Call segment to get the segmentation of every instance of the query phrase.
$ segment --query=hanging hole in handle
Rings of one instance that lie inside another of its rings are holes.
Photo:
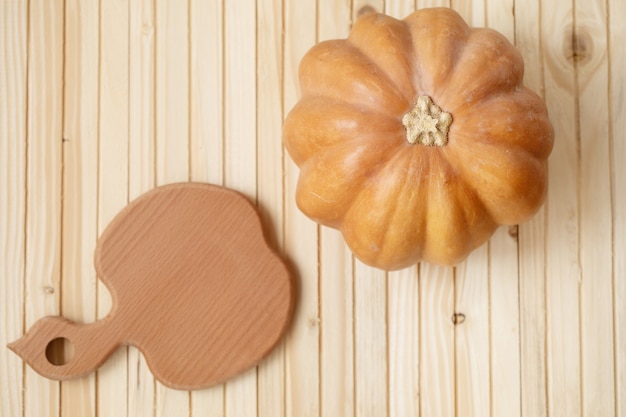
[[[52,365],[59,366],[65,365],[69,363],[72,359],[74,355],[74,346],[70,340],[66,338],[62,337],[58,337],[49,342],[46,348],[46,358]]]

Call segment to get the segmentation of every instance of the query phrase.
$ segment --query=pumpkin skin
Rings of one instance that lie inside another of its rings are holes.
[[[435,264],[452,265],[464,260],[470,252],[487,241],[499,225],[515,225],[528,219],[542,206],[547,190],[547,159],[552,150],[554,134],[545,105],[539,96],[523,85],[523,60],[517,49],[500,33],[486,28],[470,28],[456,12],[447,8],[420,9],[401,21],[379,13],[364,14],[356,22],[347,39],[325,41],[314,46],[302,59],[299,70],[301,98],[285,119],[283,134],[284,145],[300,170],[295,200],[301,211],[316,222],[340,230],[353,253],[364,263],[385,270],[401,269],[422,260]]]

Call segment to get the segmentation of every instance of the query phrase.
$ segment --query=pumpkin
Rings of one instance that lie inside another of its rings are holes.
[[[353,253],[364,263],[385,270],[399,269],[422,261],[451,266],[465,259],[470,252],[487,241],[499,225],[516,225],[528,219],[542,206],[547,190],[547,159],[553,147],[553,132],[544,103],[538,95],[523,85],[523,60],[518,50],[500,33],[486,28],[470,28],[456,11],[446,8],[420,9],[403,20],[372,12],[361,16],[354,25],[347,39],[325,41],[316,45],[304,55],[299,68],[301,98],[285,119],[283,130],[283,144],[300,170],[296,191],[296,201],[300,210],[318,223],[340,230]]]

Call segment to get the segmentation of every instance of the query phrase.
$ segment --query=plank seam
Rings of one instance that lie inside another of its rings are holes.
[[[547,277],[548,269],[546,260],[548,253],[549,232],[548,223],[548,216],[550,203],[549,198],[545,201],[543,223],[544,230],[543,243],[543,274],[544,278],[543,287],[543,302],[544,338],[543,343],[545,379],[544,393],[546,412],[546,417],[550,417],[549,377],[548,356],[548,348],[549,350],[548,339],[549,335],[548,328],[549,324],[548,319],[548,311],[547,304],[548,300],[547,291],[548,287],[547,282]],[[540,66],[541,86],[541,95],[544,100],[546,95],[545,74],[543,38],[543,5],[542,0],[538,0],[538,24],[539,54],[541,58],[539,61]]]
[[[102,126],[101,117],[101,111],[102,107],[101,103],[102,91],[101,79],[102,73],[102,1],[98,0],[98,74],[97,78],[98,82],[97,92],[98,96],[97,101],[97,137],[96,180],[96,225],[100,224],[101,189],[100,185],[101,167],[101,130]],[[100,405],[100,395],[99,370],[96,368],[94,378],[94,386],[95,392],[94,397],[95,417],[99,417]],[[99,285],[95,285],[95,307],[96,317],[98,316],[99,306]]]
[[[460,292],[457,283],[459,275],[458,267],[454,265],[452,272],[452,318],[453,322],[452,337],[452,364],[453,370],[452,374],[453,382],[452,380],[453,390],[453,403],[452,408],[455,417],[459,417],[458,401],[459,389],[458,385],[459,375],[458,363],[459,364],[457,343],[458,339],[458,327],[454,321],[458,310],[458,296]]]
[[[226,101],[226,61],[227,61],[225,53],[226,33],[226,0],[221,0],[221,36],[222,40],[220,53],[221,57],[221,80],[222,84],[221,93],[221,105],[222,109],[221,114],[222,135],[221,140],[222,165],[221,168],[222,171],[221,176],[222,185],[226,185],[226,165],[224,162],[226,159]],[[224,407],[226,407],[226,384],[224,384]]]
[[[616,292],[615,261],[616,257],[615,248],[615,226],[616,222],[615,207],[615,186],[614,182],[615,176],[615,164],[614,147],[615,133],[612,121],[614,116],[613,111],[613,91],[612,74],[613,76],[611,49],[612,49],[611,32],[611,1],[605,0],[606,13],[605,18],[605,30],[607,45],[607,64],[608,68],[607,81],[608,117],[609,123],[608,127],[609,177],[609,199],[611,210],[611,223],[612,225],[610,234],[611,244],[611,290],[612,314],[613,360],[613,381],[615,397],[614,406],[614,415],[618,417],[619,413],[620,398],[619,391],[619,361],[617,341],[618,339],[618,313],[616,307]]]
[[[25,95],[24,140],[25,138],[24,155],[24,219],[23,226],[24,230],[23,253],[24,264],[22,282],[22,334],[26,333],[26,312],[27,276],[28,234],[28,222],[29,200],[28,184],[29,160],[28,156],[30,144],[29,117],[30,111],[30,103],[28,91],[30,82],[30,59],[29,48],[31,40],[30,26],[32,1],[28,0],[26,8],[26,42]],[[26,363],[22,360],[22,392],[26,392]],[[22,394],[21,416],[26,417],[26,399]]]
[[[492,315],[493,311],[492,306],[492,250],[492,244],[491,240],[487,242],[488,247],[487,254],[487,310],[488,332],[488,339],[489,341],[487,349],[489,368],[489,416],[493,416],[494,404],[493,379],[494,366],[493,359],[493,322]]]
[[[67,21],[66,16],[67,0],[63,0],[61,11],[62,28],[61,65],[61,112],[60,116],[61,120],[61,162],[60,183],[59,187],[60,191],[59,218],[59,296],[59,315],[63,317],[63,300],[64,296],[63,287],[65,269],[64,265],[65,247],[64,249],[65,237],[65,227],[64,223],[66,199],[64,198],[65,194],[66,160],[67,159],[65,141],[66,104],[67,99],[66,94],[66,81],[67,74],[66,70],[67,48]],[[64,407],[63,394],[64,383],[58,382],[58,393],[59,415],[62,416]]]
[[[576,179],[577,219],[577,240],[578,244],[577,248],[578,284],[578,325],[579,347],[579,395],[580,413],[583,414],[585,405],[584,396],[584,351],[585,345],[583,341],[583,307],[582,278],[583,278],[581,245],[582,231],[581,233],[582,221],[580,212],[582,205],[582,168],[580,113],[580,103],[579,72],[578,59],[573,59],[574,81],[573,89],[574,95],[574,119],[576,162],[577,166]],[[571,39],[572,47],[577,48],[577,0],[572,0],[572,28]]]

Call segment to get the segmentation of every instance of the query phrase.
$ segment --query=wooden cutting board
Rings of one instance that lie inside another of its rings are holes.
[[[8,346],[39,374],[52,379],[63,380],[87,374],[96,369],[121,345],[134,345],[140,349],[155,377],[164,384],[177,389],[198,389],[221,382],[255,365],[271,351],[285,331],[293,312],[295,295],[292,277],[284,262],[270,249],[265,239],[260,217],[254,206],[243,195],[225,188],[201,183],[180,183],[156,188],[129,204],[109,225],[99,239],[95,255],[95,266],[99,277],[111,292],[114,307],[106,318],[91,324],[80,324],[55,316],[42,318],[21,338]],[[74,356],[66,363],[59,363],[50,356],[50,346],[63,340],[73,346]]]

